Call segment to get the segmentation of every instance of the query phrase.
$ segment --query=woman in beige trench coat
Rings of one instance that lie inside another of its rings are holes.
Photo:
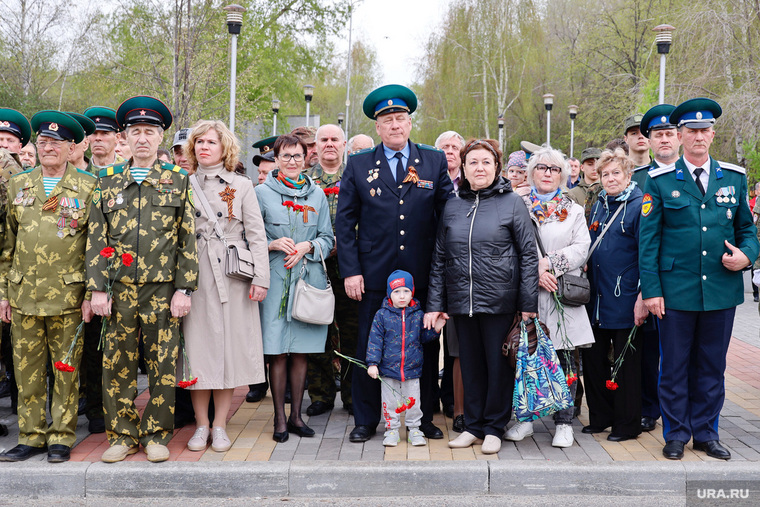
[[[264,382],[262,337],[258,303],[266,297],[270,277],[266,234],[256,195],[249,179],[234,172],[240,149],[237,139],[221,121],[200,121],[195,126],[185,147],[186,155],[195,171],[191,181],[193,185],[199,265],[198,290],[192,295],[193,309],[184,319],[182,325],[189,365],[198,380],[190,389],[197,422],[196,432],[188,443],[188,450],[203,451],[211,437],[213,450],[223,452],[232,447],[226,432],[226,421],[235,387]],[[228,277],[225,273],[226,247],[215,231],[214,220],[218,221],[228,245],[236,245],[238,249],[250,249],[254,262],[254,277],[251,283]],[[213,391],[215,409],[213,428],[209,429],[208,404]],[[211,218],[202,202],[201,192],[205,196],[212,211]]]

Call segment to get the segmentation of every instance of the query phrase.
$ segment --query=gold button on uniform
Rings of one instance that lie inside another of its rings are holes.
[[[399,205],[403,205],[404,203],[403,199],[402,201],[401,199],[399,202]]]

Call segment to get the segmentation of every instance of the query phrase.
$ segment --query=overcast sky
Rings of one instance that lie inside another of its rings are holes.
[[[353,40],[363,40],[375,48],[383,75],[382,84],[396,83],[406,85],[412,84],[416,77],[416,63],[424,54],[424,47],[432,31],[438,28],[446,7],[450,0],[364,0],[355,7],[353,23]]]

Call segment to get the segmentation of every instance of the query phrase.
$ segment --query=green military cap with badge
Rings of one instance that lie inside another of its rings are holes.
[[[116,118],[116,111],[110,108],[99,106],[94,106],[86,109],[83,114],[95,123],[97,131],[106,131],[117,132],[121,131]]]
[[[16,110],[8,108],[0,108],[0,131],[9,132],[20,139],[22,146],[25,146],[29,141],[31,137],[32,129],[29,121],[23,114]]]
[[[599,148],[589,147],[590,148],[585,148],[582,152],[580,161],[582,165],[586,160],[593,159],[599,159],[602,153]]]
[[[277,140],[279,136],[272,136],[261,140],[260,140],[253,144],[251,147],[259,149],[259,154],[253,157],[253,164],[258,167],[262,160],[274,162],[274,153],[273,149],[275,141]]]
[[[66,113],[77,121],[82,127],[84,131],[86,136],[93,134],[96,130],[96,126],[95,122],[85,115],[77,113],[67,111]]]
[[[172,113],[169,109],[163,102],[156,98],[148,96],[135,96],[126,100],[117,108],[116,117],[118,125],[123,129],[133,125],[142,124],[146,124],[160,127],[165,130],[171,126],[173,119]]]
[[[670,116],[675,108],[675,106],[668,104],[660,104],[651,108],[644,114],[640,123],[640,130],[643,135],[648,138],[650,133],[649,131],[676,128],[675,124],[671,123]]]
[[[44,136],[63,141],[79,143],[83,141],[85,136],[85,132],[81,124],[71,116],[63,112],[51,110],[44,110],[35,114],[31,120],[31,127],[36,132],[38,137]]]
[[[693,129],[703,129],[713,126],[715,122],[722,114],[722,108],[716,101],[706,98],[695,98],[686,101],[677,106],[670,115],[670,122],[674,124],[679,128],[684,126]]]
[[[363,112],[369,118],[375,120],[379,116],[386,114],[397,112],[406,112],[410,114],[416,110],[417,106],[417,98],[412,90],[404,86],[396,84],[391,84],[380,87],[370,93],[365,99],[363,103]]]
[[[625,119],[624,124],[624,135],[627,135],[628,131],[633,128],[639,128],[642,121],[644,115],[641,113],[636,113]]]

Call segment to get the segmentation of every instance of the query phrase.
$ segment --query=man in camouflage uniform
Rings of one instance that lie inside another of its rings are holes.
[[[176,379],[175,375],[179,341],[179,318],[187,314],[190,308],[190,292],[196,289],[198,270],[193,204],[187,173],[179,167],[157,160],[157,152],[165,129],[171,125],[172,117],[167,107],[156,98],[140,96],[126,100],[117,110],[117,121],[126,131],[132,154],[131,161],[100,170],[97,195],[93,205],[87,252],[87,287],[93,291],[93,311],[98,315],[109,317],[103,345],[103,381],[107,436],[111,446],[100,458],[105,462],[116,462],[137,451],[141,442],[150,462],[165,461],[170,456],[166,445],[172,437]],[[141,419],[134,402],[137,395],[138,353],[138,334],[142,331],[151,397]],[[130,266],[124,266],[123,254],[133,255],[134,263]],[[114,259],[105,258],[107,246],[114,249]],[[110,299],[105,291],[111,282],[114,296]]]
[[[6,222],[6,214],[8,201],[7,194],[7,185],[11,176],[22,171],[22,166],[18,154],[23,147],[28,144],[31,134],[31,127],[28,120],[19,112],[12,109],[0,108],[0,246],[3,240]],[[10,392],[12,413],[17,413],[17,398],[18,394],[13,376],[13,369],[12,350],[9,324],[2,323],[2,338],[0,342],[0,357],[5,365],[7,376],[6,383]]]
[[[339,272],[336,254],[334,249],[326,260],[327,271],[336,297],[335,320],[328,328],[328,335],[324,353],[307,355],[308,364],[307,375],[309,395],[312,403],[307,409],[307,415],[312,416],[321,414],[333,408],[336,392],[334,362],[337,358],[332,351],[337,350],[349,357],[355,357],[358,329],[358,302],[349,298],[346,294]],[[320,127],[316,134],[316,146],[319,162],[314,167],[307,169],[307,174],[321,187],[326,191],[333,225],[337,208],[338,195],[331,192],[338,189],[344,166],[342,162],[346,144],[343,132],[338,126],[328,124]],[[351,374],[348,361],[340,360],[341,396],[344,408],[353,414],[351,392]]]
[[[568,197],[578,204],[584,207],[586,220],[588,221],[592,207],[596,202],[599,194],[602,189],[599,175],[596,170],[596,161],[601,157],[601,151],[597,148],[587,148],[583,150],[581,158],[581,167],[583,174],[579,181],[578,185],[566,192]]]
[[[78,170],[66,161],[76,142],[82,142],[85,134],[78,122],[66,114],[54,111],[43,111],[32,117],[32,125],[38,133],[40,167],[13,176],[8,187],[13,198],[7,217],[7,228],[0,260],[0,313],[5,322],[11,322],[16,380],[19,392],[18,420],[19,428],[19,445],[0,455],[0,461],[21,461],[47,450],[49,463],[67,461],[76,438],[78,377],[74,369],[79,366],[81,346],[77,331],[82,319],[89,320],[91,313],[89,301],[85,301],[84,268],[89,206],[93,198],[96,180],[91,174]],[[55,364],[51,407],[52,424],[48,427],[46,415],[48,361]]]

